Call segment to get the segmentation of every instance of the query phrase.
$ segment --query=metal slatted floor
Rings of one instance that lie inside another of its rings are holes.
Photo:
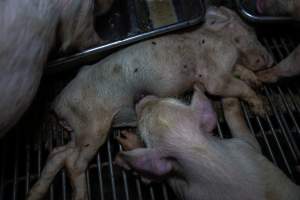
[[[38,177],[49,153],[53,147],[61,145],[68,141],[68,135],[55,123],[53,118],[49,114],[50,103],[63,86],[72,78],[73,74],[70,74],[59,77],[46,77],[35,100],[32,107],[23,118],[17,127],[9,134],[4,139],[0,140],[0,200],[11,200],[24,199],[26,194]],[[299,173],[300,167],[300,94],[299,81],[295,78],[288,81],[265,87],[260,91],[263,96],[269,111],[267,118],[258,117],[252,114],[247,105],[243,103],[242,107],[245,114],[245,118],[252,132],[257,138],[265,155],[276,165],[282,169],[293,181],[300,183],[300,178]],[[132,200],[148,200],[163,199],[176,199],[166,184],[158,184],[146,185],[141,182],[140,178],[113,165],[113,160],[117,152],[121,150],[121,146],[114,141],[114,135],[119,134],[119,130],[113,130],[111,136],[105,145],[102,146],[97,155],[91,163],[87,173],[88,181],[89,199],[96,199],[115,200],[119,199]],[[260,35],[260,40],[273,54],[277,62],[284,58],[296,47],[297,43],[290,35],[274,35]],[[71,190],[66,173],[63,171],[58,174],[49,191],[47,199],[63,200],[67,199],[71,199]],[[214,105],[218,113],[219,119],[216,134],[223,138],[229,138],[230,134],[221,111],[221,105],[219,101],[215,101]]]

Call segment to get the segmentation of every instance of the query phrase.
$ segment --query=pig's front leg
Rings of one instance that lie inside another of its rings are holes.
[[[247,85],[248,85],[253,88],[257,88],[261,86],[262,83],[261,82],[254,72],[241,65],[236,65],[234,68],[233,73],[235,77],[237,77],[243,81],[247,83]]]
[[[203,82],[206,89],[209,94],[216,95],[226,97],[236,97],[240,98],[248,103],[253,111],[257,114],[261,116],[265,115],[264,105],[262,99],[258,97],[254,90],[251,89],[247,84],[240,80],[227,73],[223,73],[225,74],[210,74],[210,75],[207,80]]]
[[[222,101],[225,118],[228,125],[232,134],[233,138],[239,138],[246,142],[252,146],[256,149],[260,151],[260,148],[258,143],[256,139],[251,133],[244,119],[244,117],[242,113],[240,103],[238,99],[236,98],[224,98]]]
[[[258,72],[257,76],[258,76],[260,80],[264,82],[273,83],[277,81],[281,78],[294,76],[300,74],[300,46],[298,46],[288,57],[283,60],[278,64],[274,67],[260,72]]]

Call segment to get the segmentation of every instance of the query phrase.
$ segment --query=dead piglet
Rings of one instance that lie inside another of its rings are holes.
[[[133,169],[143,176],[155,180],[166,179],[176,194],[181,199],[191,200],[206,199],[215,200],[219,199],[230,200],[238,200],[242,199],[251,200],[263,199],[268,200],[274,199],[283,200],[297,200],[300,196],[300,188],[293,183],[275,166],[262,156],[259,146],[247,127],[242,115],[238,101],[234,99],[226,99],[223,104],[226,118],[233,136],[233,139],[221,140],[213,136],[212,131],[216,125],[216,116],[209,101],[202,92],[196,89],[190,106],[186,105],[174,99],[144,98],[136,107],[138,115],[138,131],[146,147],[140,146],[133,150],[121,152],[117,155],[115,163],[127,169]],[[130,144],[133,137],[128,137],[119,141],[123,144]]]
[[[83,67],[78,74],[59,95],[53,104],[53,109],[64,125],[68,125],[73,140],[55,153],[51,153],[49,159],[44,168],[42,175],[33,188],[32,191],[45,193],[55,175],[62,167],[66,167],[71,180],[74,192],[74,199],[85,199],[87,196],[85,172],[89,162],[94,156],[99,148],[105,142],[111,127],[136,126],[136,116],[134,108],[135,100],[142,96],[150,94],[162,97],[178,96],[193,88],[194,84],[202,86],[210,93],[214,95],[234,97],[238,97],[248,102],[252,109],[259,114],[264,115],[263,103],[253,90],[242,80],[235,78],[233,74],[238,64],[245,70],[251,71],[251,69],[268,65],[270,61],[268,52],[258,43],[253,30],[242,22],[233,11],[225,8],[210,8],[206,15],[207,21],[204,25],[193,31],[167,35],[135,44],[119,51],[104,59],[95,65]],[[236,40],[243,36],[248,38],[253,45],[248,45],[247,40]],[[231,34],[226,34],[227,30]]]

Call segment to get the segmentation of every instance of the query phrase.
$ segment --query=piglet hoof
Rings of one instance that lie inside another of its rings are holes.
[[[134,133],[132,132],[126,131],[122,131],[120,135],[121,136],[116,136],[116,138],[115,138],[122,146],[125,151],[129,151],[137,148],[144,147],[144,145],[140,138]]]
[[[268,69],[263,71],[261,71],[257,73],[257,77],[258,77],[260,81],[267,83],[274,83],[278,81],[279,77],[277,74],[275,69],[273,67],[272,69]]]
[[[257,115],[261,117],[264,117],[267,113],[266,107],[267,109],[267,107],[262,100],[262,97],[260,97],[256,99],[250,103],[251,110]]]
[[[246,79],[246,81],[249,86],[253,88],[261,88],[262,86],[262,82],[258,77],[254,76],[251,80],[247,81]]]

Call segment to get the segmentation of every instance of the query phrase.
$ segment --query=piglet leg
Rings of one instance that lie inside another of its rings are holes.
[[[265,113],[264,106],[263,102],[256,94],[247,84],[240,80],[234,77],[230,74],[225,74],[214,76],[215,75],[211,74],[210,79],[204,82],[206,90],[210,93],[210,94],[215,95],[227,97],[238,97],[247,102],[251,107],[254,112],[262,117]],[[222,79],[219,78],[222,77]]]
[[[254,136],[251,134],[249,129],[247,126],[242,113],[240,105],[239,100],[235,98],[224,98],[222,101],[224,112],[225,118],[228,125],[230,129],[231,133],[234,138],[239,138],[246,142],[260,151],[260,148],[258,143]]]
[[[260,80],[264,82],[273,83],[279,80],[280,78],[289,77],[300,74],[300,46],[299,46],[286,58],[274,67],[260,72],[257,74]]]
[[[243,81],[247,83],[247,85],[248,85],[253,88],[257,88],[261,86],[261,82],[254,72],[241,65],[236,65],[234,68],[233,74]]]
[[[70,178],[73,191],[73,200],[84,200],[88,199],[87,187],[86,178],[86,171],[88,164],[95,155],[100,147],[106,140],[110,127],[110,123],[106,123],[107,126],[103,126],[100,130],[97,125],[93,126],[94,125],[89,126],[88,131],[87,130],[81,133],[76,139],[77,143],[76,144],[76,148],[72,154],[67,158],[66,163],[66,167]]]
[[[72,143],[68,143],[70,144],[61,147],[55,148],[49,156],[47,162],[47,163],[42,172],[40,178],[35,184],[29,193],[27,197],[27,200],[38,200],[42,199],[47,192],[49,187],[59,170],[63,168],[66,158],[73,153],[74,149],[74,144]]]

